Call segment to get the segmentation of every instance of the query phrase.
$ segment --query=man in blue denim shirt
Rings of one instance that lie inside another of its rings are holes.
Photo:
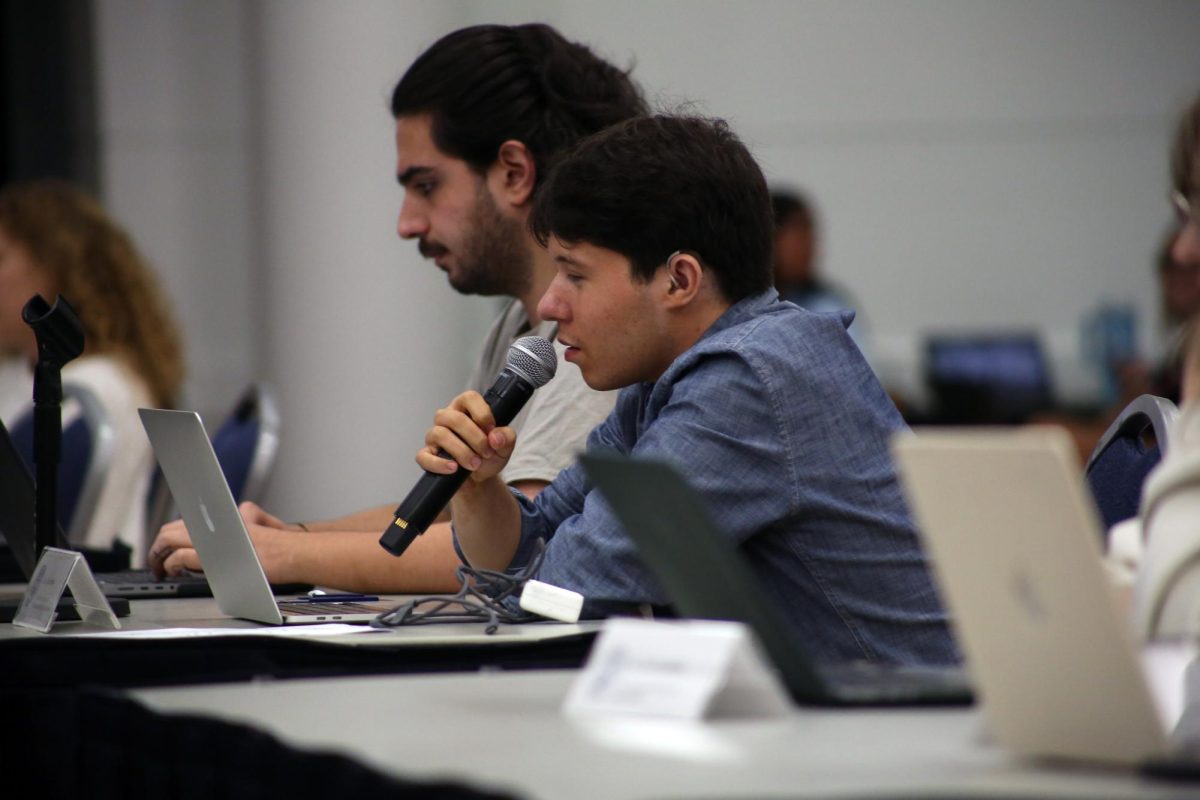
[[[591,388],[624,388],[611,416],[590,434],[587,446],[676,462],[722,528],[737,543],[810,652],[830,661],[861,659],[903,663],[949,663],[958,657],[898,485],[886,442],[904,424],[845,330],[853,315],[815,314],[779,300],[770,285],[771,212],[764,178],[748,151],[721,121],[655,116],[621,123],[582,142],[558,164],[535,202],[530,225],[557,263],[558,273],[538,307],[543,318],[559,321],[559,339]],[[561,473],[533,502],[509,490],[495,477],[516,440],[510,428],[498,428],[480,395],[468,391],[439,412],[416,461],[429,472],[473,471],[450,505],[460,552],[473,566],[504,570],[527,563],[537,537],[547,542],[538,579],[583,593],[590,616],[667,601],[608,508],[577,465]]]

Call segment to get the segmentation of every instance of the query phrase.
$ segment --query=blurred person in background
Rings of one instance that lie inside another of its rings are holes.
[[[1196,582],[1179,579],[1158,581],[1166,573],[1149,574],[1158,569],[1178,569],[1183,576],[1189,558],[1193,563],[1200,548],[1200,522],[1194,511],[1200,492],[1200,315],[1194,308],[1189,319],[1181,323],[1177,346],[1176,377],[1179,386],[1180,413],[1172,429],[1170,447],[1143,483],[1139,516],[1112,527],[1108,542],[1107,565],[1116,584],[1127,589],[1139,581],[1155,591],[1191,591]],[[1171,155],[1171,200],[1177,215],[1177,228],[1166,254],[1175,269],[1169,279],[1180,281],[1175,293],[1180,302],[1179,312],[1187,311],[1185,300],[1198,294],[1197,279],[1200,274],[1200,94],[1184,113],[1177,128]],[[1185,597],[1180,607],[1196,608],[1197,597]],[[1155,550],[1170,557],[1154,557]],[[1147,593],[1148,602],[1157,602]]]
[[[22,320],[22,308],[35,293],[52,303],[58,295],[65,297],[80,318],[86,337],[84,353],[62,369],[62,383],[82,385],[97,399],[113,428],[115,447],[88,529],[69,531],[72,545],[95,550],[109,550],[119,543],[130,548],[135,566],[142,562],[146,497],[154,460],[137,412],[141,406],[172,407],[177,400],[184,374],[181,338],[171,311],[154,274],[124,230],[109,217],[97,201],[79,188],[59,181],[45,180],[10,185],[0,190],[0,351],[32,368],[38,358],[34,331]],[[64,428],[78,411],[67,404],[63,413]],[[24,413],[31,413],[30,397],[26,396]]]
[[[780,297],[810,311],[821,312],[834,312],[847,309],[855,311],[856,317],[849,329],[849,333],[865,356],[870,357],[865,327],[855,301],[848,292],[820,276],[818,270],[819,236],[815,208],[805,196],[796,191],[774,190],[771,195],[775,224],[773,246],[773,268],[774,282]]]
[[[1186,285],[1186,290],[1181,288],[1180,295],[1189,297],[1196,305],[1192,305],[1190,318],[1181,324],[1180,344],[1177,349],[1180,354],[1180,401],[1185,409],[1200,407],[1200,307],[1200,242],[1200,96],[1197,96],[1180,122],[1172,153],[1172,201],[1177,215],[1179,228],[1171,243],[1170,257],[1180,271],[1179,281]]]
[[[1177,216],[1178,226],[1160,263],[1163,286],[1163,305],[1164,321],[1171,333],[1167,360],[1163,362],[1168,374],[1156,377],[1157,385],[1175,389],[1175,400],[1187,400],[1178,389],[1185,369],[1183,353],[1189,327],[1189,320],[1194,321],[1200,312],[1200,95],[1183,115],[1178,126],[1171,156],[1172,203]]]
[[[641,92],[627,73],[545,24],[513,26],[479,25],[454,31],[431,45],[407,70],[393,89],[390,111],[395,120],[396,178],[405,192],[396,231],[446,274],[449,284],[461,294],[505,297],[503,309],[487,335],[469,387],[483,393],[504,366],[509,347],[518,337],[533,334],[553,339],[556,325],[539,317],[536,305],[555,274],[554,264],[525,227],[534,199],[554,163],[575,141],[619,121],[647,113]],[[398,559],[380,547],[379,537],[393,520],[396,501],[335,519],[289,524],[250,502],[240,507],[267,578],[276,583],[308,583],[364,592],[439,592],[457,590],[459,559],[453,546],[449,521],[435,523]],[[608,416],[616,393],[590,390],[573,364],[560,363],[553,379],[539,389],[513,422],[523,441],[504,471],[504,481],[510,487],[532,498],[573,461],[592,427]],[[202,567],[184,524],[176,521],[163,527],[150,549],[150,567],[171,574]]]
[[[1122,387],[1125,402],[1143,393],[1155,394],[1178,403],[1183,399],[1180,392],[1190,320],[1200,313],[1200,226],[1198,222],[1200,194],[1200,98],[1197,97],[1183,114],[1177,127],[1170,157],[1171,201],[1177,218],[1156,254],[1155,260],[1160,284],[1160,303],[1166,343],[1163,354],[1153,367],[1137,362],[1122,370]]]
[[[1118,373],[1119,395],[1116,402],[1099,413],[1084,417],[1059,413],[1038,415],[1034,423],[1057,424],[1067,429],[1075,441],[1082,463],[1086,463],[1104,433],[1129,402],[1144,393],[1159,396],[1177,403],[1188,401],[1187,392],[1181,388],[1185,373],[1185,352],[1193,325],[1200,311],[1200,226],[1197,207],[1200,182],[1200,97],[1197,97],[1179,119],[1170,155],[1171,202],[1177,217],[1154,256],[1159,283],[1161,311],[1166,343],[1163,353],[1153,365],[1137,358],[1113,366]]]
[[[1180,390],[1185,333],[1188,321],[1200,310],[1200,258],[1188,254],[1186,241],[1177,256],[1176,251],[1187,225],[1174,224],[1156,252],[1155,260],[1160,292],[1160,306],[1163,343],[1160,354],[1151,363],[1137,358],[1117,367],[1121,392],[1120,408],[1141,394],[1153,394],[1177,403],[1181,400]]]

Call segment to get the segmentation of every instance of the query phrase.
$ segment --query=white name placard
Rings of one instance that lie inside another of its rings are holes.
[[[84,557],[78,552],[49,547],[43,550],[12,624],[45,633],[49,632],[58,614],[57,607],[65,589],[69,588],[82,621],[90,623],[106,623],[115,629],[120,629],[120,623],[96,581]]]
[[[730,716],[775,716],[790,709],[790,701],[775,672],[767,666],[750,631],[742,623],[698,620],[654,621],[631,619],[609,619],[593,647],[587,663],[568,694],[563,711],[573,715],[621,715],[679,719]]]

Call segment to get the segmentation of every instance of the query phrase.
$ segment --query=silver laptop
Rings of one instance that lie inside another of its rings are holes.
[[[0,544],[7,545],[25,580],[32,576],[37,558],[35,514],[36,492],[34,480],[4,425],[0,422]],[[207,597],[212,594],[204,577],[192,575],[157,579],[149,569],[127,569],[115,572],[95,572],[94,576],[102,592],[109,598]],[[60,527],[56,525],[56,547],[73,550]],[[5,612],[0,608],[0,621],[4,620]]]
[[[322,602],[278,602],[274,597],[200,418],[195,412],[142,408],[139,413],[161,468],[204,567],[212,593],[221,611],[228,615],[276,625],[336,622],[368,622],[392,606],[385,604]]]
[[[1189,746],[1178,708],[1153,694],[1131,630],[1101,563],[1101,528],[1073,443],[1065,432],[1051,427],[1019,430],[931,430],[899,435],[891,443],[908,497],[933,562],[938,582],[950,609],[994,735],[1002,747],[1026,756],[1091,760],[1172,770],[1197,761],[1194,740]],[[1190,718],[1197,709],[1183,710],[1183,718]]]

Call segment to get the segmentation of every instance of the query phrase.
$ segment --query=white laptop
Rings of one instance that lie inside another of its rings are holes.
[[[1027,756],[1092,760],[1173,770],[1194,771],[1198,752],[1176,726],[1183,705],[1182,674],[1186,658],[1176,663],[1173,703],[1161,692],[1152,692],[1126,613],[1122,612],[1101,561],[1102,530],[1071,439],[1058,428],[1035,428],[1020,430],[943,429],[901,434],[891,444],[911,504],[995,737],[1002,747]],[[1189,720],[1197,709],[1181,712]]]
[[[221,611],[230,616],[276,625],[339,622],[369,622],[380,613],[392,609],[389,604],[276,601],[199,416],[194,412],[142,408],[139,413],[161,468],[202,563],[214,596]]]

